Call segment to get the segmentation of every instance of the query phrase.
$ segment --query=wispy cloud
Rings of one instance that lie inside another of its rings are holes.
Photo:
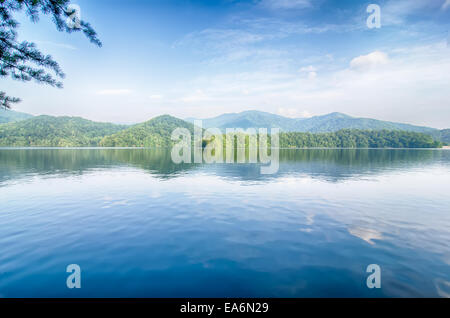
[[[351,69],[358,70],[364,70],[371,69],[378,66],[387,64],[389,61],[388,55],[385,53],[380,51],[376,51],[366,55],[362,55],[355,58],[351,60],[350,65]]]
[[[104,90],[96,91],[97,95],[109,96],[126,95],[130,94],[132,91],[128,89],[106,89]]]
[[[308,77],[310,80],[314,80],[317,76],[317,68],[311,65],[309,66],[300,68],[300,73],[306,73]]]
[[[295,108],[286,108],[280,107],[279,109],[278,107],[277,113],[282,116],[292,118],[309,118],[313,116],[310,112],[306,110],[302,110]]]
[[[215,47],[218,49],[236,47],[260,42],[268,38],[268,36],[264,34],[238,28],[230,28],[221,29],[215,28],[206,29],[198,32],[194,32],[187,35],[182,39],[176,42],[174,46],[192,46],[196,47],[201,43],[211,48]]]
[[[300,9],[312,7],[312,3],[311,0],[261,0],[259,3],[260,6],[272,9]]]
[[[188,103],[195,103],[212,101],[213,99],[201,89],[197,89],[195,92],[189,93],[181,98],[180,99],[181,102]]]
[[[74,46],[69,44],[63,43],[59,43],[48,41],[36,41],[36,44],[41,45],[57,47],[70,50],[76,50],[78,49]]]
[[[450,57],[445,43],[436,43],[424,46],[414,46],[384,51],[376,51],[349,59],[346,65],[336,69],[328,64],[308,65],[296,69],[301,72],[273,70],[234,73],[231,71],[226,73],[206,75],[199,77],[188,83],[183,83],[185,90],[175,93],[181,97],[173,101],[173,107],[177,107],[189,116],[201,111],[205,116],[247,109],[257,109],[277,113],[291,117],[305,117],[332,112],[337,110],[351,115],[430,125],[424,119],[439,123],[430,126],[445,127],[444,119],[438,115],[446,112],[445,108],[450,102],[450,97],[446,91],[450,77]],[[313,80],[308,74],[321,70],[320,80]],[[426,107],[428,116],[423,116],[419,110]]]
[[[237,19],[235,18],[229,23],[220,28],[210,28],[195,32],[190,33],[173,44],[175,48],[191,49],[196,53],[206,57],[202,61],[224,63],[235,62],[245,60],[256,60],[263,62],[266,60],[274,61],[274,57],[279,60],[288,60],[290,55],[295,54],[295,46],[289,49],[289,54],[286,54],[287,50],[283,46],[279,48],[272,43],[282,40],[291,41],[290,37],[307,36],[313,34],[325,34],[329,32],[348,32],[356,28],[354,24],[342,25],[326,24],[313,26],[301,21],[287,21],[277,18],[241,18]],[[297,42],[299,47],[301,42]]]
[[[405,23],[408,17],[414,14],[422,13],[427,10],[439,11],[440,8],[445,9],[450,5],[450,0],[388,0],[385,5],[382,6],[382,25],[397,25]]]
[[[441,9],[444,10],[448,9],[450,6],[450,0],[445,0],[445,1],[442,6]]]

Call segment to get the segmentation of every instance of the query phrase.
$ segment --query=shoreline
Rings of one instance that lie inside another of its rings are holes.
[[[161,149],[171,149],[171,146],[157,147],[93,147],[60,147],[38,146],[18,146],[16,147],[0,146],[0,150],[138,150]],[[450,146],[444,146],[440,148],[354,148],[324,147],[295,148],[289,147],[281,147],[275,149],[284,150],[450,150]]]

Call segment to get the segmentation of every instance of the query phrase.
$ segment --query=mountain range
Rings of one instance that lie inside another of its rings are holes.
[[[264,128],[279,128],[283,131],[288,132],[309,132],[313,133],[328,132],[334,132],[343,129],[380,130],[398,130],[418,132],[431,134],[440,131],[437,129],[407,124],[384,121],[373,119],[352,117],[348,115],[336,112],[325,115],[306,118],[289,118],[269,113],[258,111],[244,111],[246,112],[225,114],[212,118],[202,119],[203,128],[209,128],[214,127],[222,129],[229,128],[241,128],[245,129],[253,127]],[[191,122],[197,119],[189,118],[185,120]]]
[[[215,127],[223,130],[227,128],[241,128],[245,129],[250,128],[279,128],[285,132],[307,132],[314,133],[335,132],[344,129],[375,130],[397,130],[424,133],[432,136],[434,139],[448,143],[450,142],[450,129],[441,130],[433,128],[408,124],[378,120],[374,119],[353,117],[342,113],[336,112],[320,116],[316,116],[308,118],[289,118],[265,112],[257,111],[246,111],[239,113],[230,113],[211,118],[201,119],[203,128],[208,128]],[[191,118],[184,119],[191,123],[199,119]]]
[[[120,125],[109,123],[99,123],[77,117],[70,117],[34,116],[7,110],[0,110],[0,146],[47,146],[70,147],[98,146],[117,147],[148,147],[171,144],[170,135],[173,130],[178,127],[193,129],[193,118],[183,120],[167,115],[157,117],[143,123],[134,125]],[[366,130],[379,131],[384,130],[420,133],[432,136],[434,140],[450,143],[450,130],[440,130],[432,128],[365,118],[356,118],[340,113],[332,113],[327,115],[295,119],[258,111],[247,111],[242,113],[232,114],[226,114],[216,117],[202,120],[203,128],[217,127],[222,129],[227,128],[281,128],[282,132],[323,133],[332,133],[344,130]],[[299,139],[296,135],[293,139]]]

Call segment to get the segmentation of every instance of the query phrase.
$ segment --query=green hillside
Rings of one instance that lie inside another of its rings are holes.
[[[0,124],[12,122],[16,122],[28,119],[33,117],[32,115],[24,113],[14,111],[2,108],[0,108]]]
[[[140,124],[129,126],[95,122],[76,117],[62,117],[40,116],[18,122],[0,124],[0,146],[7,147],[26,147],[30,146],[43,147],[86,147],[90,146],[111,147],[166,147],[175,144],[171,139],[172,132],[177,128],[186,128],[193,133],[193,124],[165,114]],[[370,130],[352,129],[342,129],[335,132],[282,132],[280,136],[280,146],[286,148],[336,147],[357,148],[428,148],[441,146],[440,142],[435,142],[430,135],[416,132],[392,129]],[[450,135],[450,130],[437,131],[440,138],[448,140]],[[337,119],[344,117],[335,114],[331,117]],[[333,125],[328,121],[324,120],[323,125]],[[259,116],[249,118],[255,119]]]
[[[125,125],[118,125],[107,123],[100,123],[76,117],[63,117],[39,116],[19,122],[9,123],[0,125],[0,146],[27,147],[27,146],[50,147],[76,147],[97,146],[99,141],[105,136],[116,133],[127,128]]]
[[[193,133],[193,125],[180,119],[167,115],[163,115],[150,120],[144,123],[135,125],[114,135],[107,136],[100,141],[99,145],[103,147],[163,147],[172,145],[171,136],[172,132],[177,128],[186,128]]]
[[[315,133],[320,132],[331,132],[343,129],[376,130],[398,130],[432,134],[437,132],[437,129],[400,123],[390,122],[367,118],[356,118],[340,113],[334,113],[326,115],[297,120],[297,129],[294,131],[307,132],[311,132]]]
[[[445,129],[440,131],[440,140],[445,143],[448,144],[450,144],[450,129]]]
[[[307,148],[442,148],[442,143],[434,140],[431,136],[426,134],[413,132],[394,130],[361,130],[348,129],[335,132],[323,133],[284,132],[279,133],[279,148],[294,148],[298,149]],[[245,135],[245,145],[249,148],[249,137]],[[226,143],[228,139],[224,134],[223,138],[224,150],[226,147]],[[213,140],[207,140],[207,144],[214,142]],[[268,142],[271,143],[272,136],[270,136]],[[236,147],[236,139],[235,141],[235,149]]]
[[[438,148],[443,147],[441,143],[435,140],[429,135],[415,132],[394,130],[354,130],[347,129],[329,133],[309,133],[289,132],[280,134],[280,147],[285,148],[312,148],[316,147],[331,148]]]

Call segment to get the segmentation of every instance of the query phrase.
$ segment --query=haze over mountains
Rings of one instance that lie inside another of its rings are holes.
[[[28,119],[34,116],[24,113],[9,110],[1,109],[0,110],[0,124],[11,122],[16,122]]]
[[[203,128],[209,128],[214,127],[222,129],[231,128],[279,128],[283,131],[288,132],[308,132],[312,133],[335,132],[344,129],[377,130],[398,130],[424,133],[432,136],[437,140],[446,142],[450,142],[450,129],[441,130],[433,128],[379,120],[367,118],[356,118],[342,113],[336,112],[320,116],[316,116],[308,118],[289,118],[265,112],[257,111],[244,111],[246,112],[225,114],[212,118],[202,119]],[[195,118],[188,118],[185,120],[193,123]]]
[[[203,128],[207,128],[216,127],[221,129],[238,127],[243,129],[252,128],[279,128],[284,131],[289,132],[309,132],[313,133],[326,132],[334,132],[342,129],[383,130],[381,129],[392,130],[400,130],[427,133],[432,133],[438,131],[438,129],[407,124],[397,123],[365,118],[357,118],[341,113],[336,112],[320,116],[316,116],[308,118],[289,118],[269,113],[258,111],[244,111],[246,112],[225,114],[212,118],[202,119]],[[195,119],[189,117],[186,121],[193,122]]]
[[[99,123],[77,117],[33,116],[12,111],[0,110],[0,146],[56,146],[60,147],[87,146],[103,146],[116,147],[139,146],[156,146],[170,143],[170,134],[176,127],[183,127],[192,130],[194,118],[183,120],[167,115],[159,116],[141,124],[131,125],[120,125],[109,123]],[[242,113],[232,114],[224,114],[217,117],[202,120],[203,128],[217,127],[221,129],[230,128],[279,128],[285,132],[322,133],[333,133],[344,129],[359,130],[370,130],[379,131],[384,130],[423,133],[431,136],[436,140],[450,143],[450,130],[440,130],[432,128],[365,118],[356,118],[340,113],[333,113],[317,117],[295,119],[258,111],[247,111]]]

